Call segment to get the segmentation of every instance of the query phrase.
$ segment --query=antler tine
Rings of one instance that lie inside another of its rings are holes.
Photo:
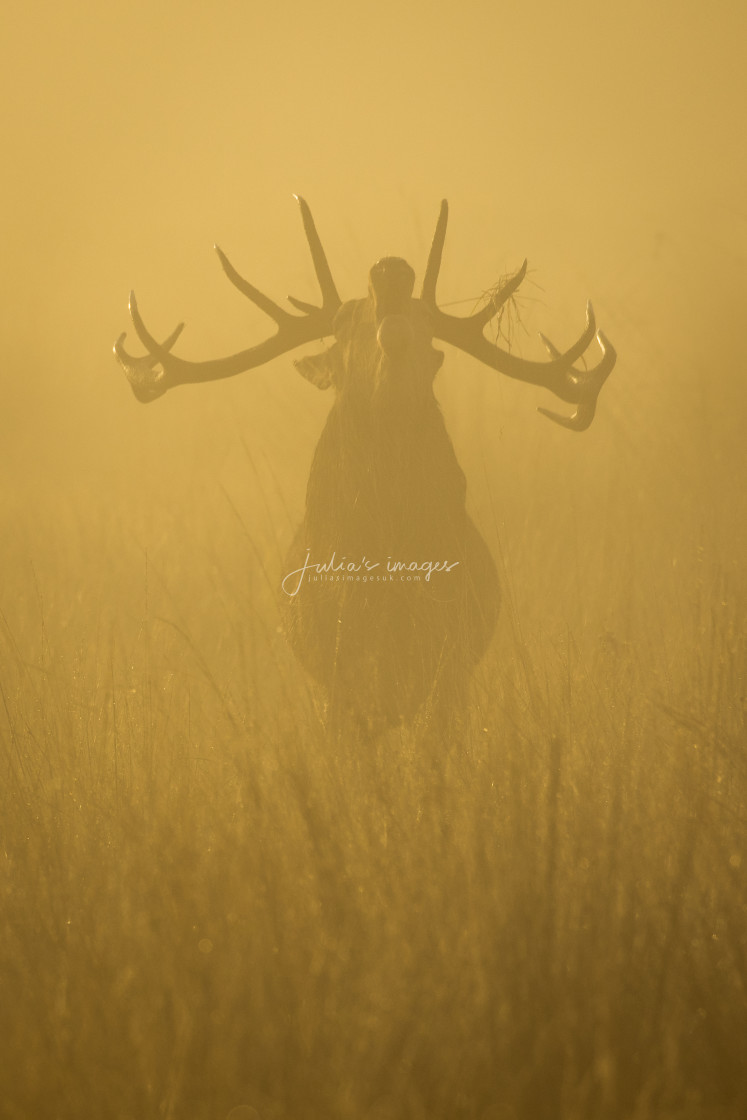
[[[125,373],[137,399],[144,403],[150,402],[165,392],[168,386],[161,383],[164,376],[163,368],[158,372],[155,368],[161,361],[159,354],[150,352],[141,358],[131,355],[125,348],[126,332],[122,332],[113,347],[114,354]],[[151,339],[139,315],[134,292],[130,292],[129,308],[138,337],[143,341],[143,335]],[[183,331],[185,323],[181,322],[161,344],[156,343],[156,349],[164,353],[169,352]]]
[[[570,367],[569,374],[576,384],[581,395],[576,412],[569,418],[541,406],[537,409],[542,415],[568,429],[576,431],[585,431],[591,424],[595,415],[598,395],[603,385],[615,366],[617,355],[615,350],[604,333],[600,330],[596,333],[596,338],[602,352],[602,357],[595,367],[581,371],[574,367]],[[562,358],[561,351],[541,332],[540,338],[553,359]]]
[[[257,306],[276,322],[279,323],[288,313],[274,301],[242,277],[234,267],[220,247],[216,244],[214,249],[219,259],[222,268],[229,281],[247,298]]]
[[[336,288],[326,256],[309,207],[305,200],[300,195],[293,195],[300,207],[304,229],[310,249],[315,270],[322,294],[322,303],[325,311],[336,311],[341,305],[341,300]],[[289,297],[292,304],[302,310],[310,311],[310,305]]]
[[[126,338],[126,332],[123,332],[114,344],[114,353],[121,362],[128,362],[135,366],[152,361],[151,356],[147,354],[145,357],[137,358],[128,354],[123,345]],[[181,322],[159,346],[163,351],[170,351],[184,329],[185,323]],[[136,308],[135,294],[131,291],[129,305],[130,309]],[[142,323],[138,315],[138,321]]]
[[[439,215],[429,255],[421,293],[421,299],[430,306],[435,308],[436,298],[436,288],[440,269],[448,219],[448,202],[445,198],[441,203]]]
[[[142,357],[133,357],[124,348],[124,334],[116,341],[114,351],[138,399],[145,402],[152,401],[176,385],[216,380],[230,377],[261,365],[300,346],[323,338],[334,332],[334,317],[341,303],[307,204],[299,198],[304,225],[323,299],[321,308],[292,298],[290,302],[305,314],[298,315],[291,314],[242,277],[219,247],[215,247],[222,269],[231,283],[275,322],[277,329],[275,334],[254,346],[223,358],[194,362],[176,356],[169,351],[183,328],[182,323],[162,345],[151,335],[141,318],[134,293],[130,297],[130,313],[136,333],[148,353]]]
[[[517,273],[511,278],[496,292],[492,293],[486,305],[467,319],[474,323],[481,331],[506,303],[521,284],[526,274],[528,263],[526,257]]]
[[[597,397],[592,400],[579,404],[576,410],[570,417],[566,417],[561,414],[545,408],[538,405],[537,411],[547,418],[569,430],[583,432],[589,428],[595,416],[597,403]]]
[[[564,352],[560,351],[542,335],[542,340],[550,354],[550,362],[523,359],[488,340],[484,333],[485,327],[511,297],[526,276],[527,264],[526,258],[515,275],[489,297],[484,306],[471,315],[463,317],[451,315],[438,308],[436,301],[436,289],[443,251],[448,215],[448,203],[443,200],[427,264],[421,298],[432,314],[434,338],[448,343],[469,354],[490,367],[510,377],[548,389],[561,399],[578,407],[570,419],[540,408],[543,414],[571,429],[581,431],[588,427],[592,421],[599,391],[615,365],[616,353],[601,332],[597,332],[593,309],[589,300],[586,307],[587,326],[575,343]],[[574,364],[587,349],[596,335],[603,357],[596,367],[587,371],[575,369]]]
[[[434,337],[453,345],[507,376],[548,389],[563,400],[578,406],[578,411],[566,426],[582,431],[592,422],[593,414],[589,406],[614,366],[616,358],[615,350],[597,332],[592,303],[587,301],[587,325],[577,341],[562,353],[546,339],[542,338],[551,355],[551,361],[539,361],[523,359],[499,347],[484,336],[484,327],[494,313],[492,299],[486,307],[469,317],[452,316],[431,305],[434,318]],[[574,364],[588,348],[596,334],[604,352],[603,360],[593,370],[581,371],[574,368]],[[516,276],[498,294],[499,298],[507,292],[524,273],[523,265]],[[565,417],[558,421],[565,424]]]
[[[603,374],[605,381],[614,367],[617,353],[607,337],[600,329],[596,333],[596,338],[602,352],[603,357],[595,367],[580,370],[573,367],[568,371],[579,381]],[[553,359],[563,358],[562,352],[540,331],[540,338]]]
[[[436,311],[436,290],[439,277],[448,219],[448,201],[444,199],[441,203],[439,215],[428,259],[421,294],[421,300]],[[464,322],[472,324],[477,329],[481,331],[484,327],[497,313],[513,294],[525,277],[528,263],[526,257],[517,273],[499,289],[491,294],[487,303],[471,316],[465,317]]]

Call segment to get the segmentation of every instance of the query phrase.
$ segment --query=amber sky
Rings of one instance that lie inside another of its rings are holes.
[[[344,296],[362,295],[366,269],[378,255],[394,250],[421,264],[440,197],[450,197],[453,218],[442,298],[470,297],[527,254],[542,269],[550,303],[563,314],[593,291],[609,332],[634,345],[635,354],[729,355],[746,294],[747,222],[745,140],[747,10],[741,0],[600,3],[533,0],[521,3],[381,0],[367,5],[338,0],[263,4],[233,0],[130,0],[123,2],[5,0],[0,64],[3,164],[0,188],[4,221],[0,318],[6,463],[71,461],[88,447],[91,462],[144,422],[111,359],[111,342],[126,325],[126,293],[134,285],[148,318],[160,331],[187,317],[183,352],[219,352],[254,341],[265,326],[226,290],[209,249],[216,239],[246,272],[275,295],[313,295],[313,283],[290,194],[301,191],[312,203]],[[621,373],[609,391],[610,412],[625,415],[636,409]],[[200,410],[198,397],[179,407]]]

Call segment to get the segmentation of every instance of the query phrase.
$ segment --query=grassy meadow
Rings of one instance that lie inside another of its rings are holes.
[[[747,799],[744,538],[732,469],[739,459],[732,406],[743,394],[738,378],[705,420],[699,401],[657,390],[655,362],[632,345],[634,361],[622,357],[589,436],[574,437],[535,416],[530,390],[506,385],[451,353],[440,394],[469,482],[473,514],[499,561],[505,597],[498,635],[475,677],[469,719],[436,751],[422,724],[370,745],[329,740],[312,690],[286,648],[279,624],[277,582],[303,494],[304,468],[283,461],[294,438],[309,456],[325,405],[309,416],[297,402],[287,431],[287,397],[234,387],[235,426],[206,386],[199,429],[180,434],[159,404],[133,413],[149,430],[135,449],[115,440],[105,469],[37,467],[5,491],[1,513],[5,571],[0,618],[2,796],[2,1115],[12,1120],[95,1117],[123,1120],[289,1120],[299,1118],[524,1120],[735,1120],[747,1110]],[[267,419],[266,444],[248,445],[241,424],[260,408]],[[122,409],[135,408],[122,381]]]
[[[0,48],[1,207],[0,298],[0,1120],[743,1120],[747,1115],[747,374],[743,333],[747,300],[746,4],[742,1],[605,4],[528,0],[518,3],[181,0],[6,0]],[[328,733],[315,691],[289,652],[279,619],[284,556],[303,512],[306,477],[330,401],[282,358],[231,381],[177,389],[147,407],[137,404],[112,356],[134,286],[145,323],[161,339],[185,320],[177,354],[200,361],[240,351],[268,337],[272,323],[227,283],[210,249],[217,240],[239,271],[274,299],[320,299],[293,192],[309,202],[342,299],[363,298],[370,266],[386,253],[407,258],[421,282],[442,197],[452,207],[437,298],[446,311],[467,315],[498,280],[530,262],[506,343],[525,358],[545,359],[539,330],[564,349],[583,331],[586,297],[620,356],[588,433],[574,435],[534,411],[563,405],[448,348],[435,387],[468,484],[468,507],[498,564],[504,598],[495,639],[472,679],[469,711],[437,737],[425,718],[372,744]]]

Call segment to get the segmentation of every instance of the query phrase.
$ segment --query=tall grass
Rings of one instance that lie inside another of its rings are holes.
[[[2,782],[2,1115],[18,1120],[93,1116],[123,1120],[457,1117],[481,1120],[735,1120],[747,1110],[747,768],[744,727],[745,612],[738,580],[719,557],[694,555],[680,595],[640,627],[623,567],[607,564],[590,593],[619,605],[591,630],[526,617],[521,588],[538,588],[545,568],[503,561],[504,609],[499,636],[475,677],[469,718],[436,750],[426,727],[393,733],[375,745],[329,740],[311,690],[285,647],[264,570],[278,551],[256,523],[224,505],[211,516],[195,496],[199,532],[176,513],[144,530],[136,505],[98,498],[5,512],[8,571],[0,622]]]
[[[690,609],[690,631],[663,665],[647,644],[600,633],[590,653],[572,638],[523,638],[507,570],[504,623],[493,651],[477,673],[469,721],[436,753],[420,729],[396,732],[375,746],[328,741],[314,698],[283,645],[263,587],[202,555],[165,574],[143,557],[127,590],[115,540],[86,541],[63,510],[53,581],[28,566],[12,611],[2,619],[2,768],[3,1115],[12,1118],[132,1118],[461,1117],[488,1120],[742,1117],[747,1107],[747,890],[745,886],[747,807],[744,719],[745,618],[735,589],[701,571],[700,596]],[[103,539],[117,532],[102,518]]]

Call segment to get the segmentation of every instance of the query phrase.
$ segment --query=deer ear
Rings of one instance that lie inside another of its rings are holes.
[[[340,347],[336,344],[321,354],[308,356],[295,361],[296,368],[303,377],[320,389],[325,390],[331,387],[337,380],[339,375],[342,371],[342,357]]]

